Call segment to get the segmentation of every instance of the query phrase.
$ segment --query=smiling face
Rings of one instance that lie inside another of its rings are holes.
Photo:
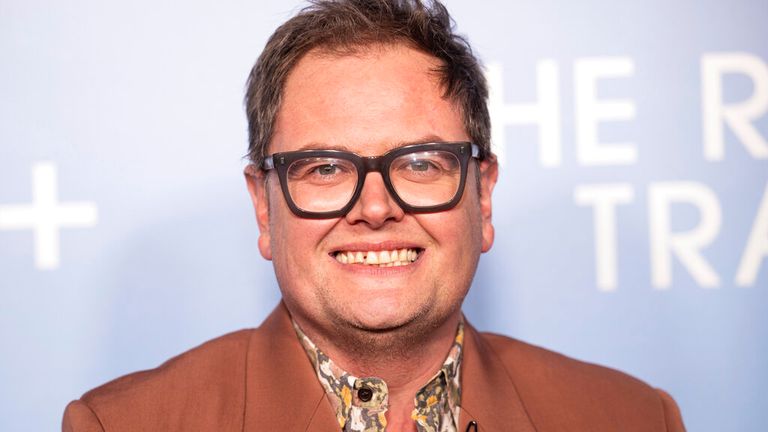
[[[459,308],[470,285],[480,253],[488,250],[493,242],[490,195],[496,176],[496,164],[470,162],[464,195],[457,206],[447,211],[417,214],[405,213],[388,193],[379,173],[369,173],[358,201],[345,216],[328,219],[305,219],[294,215],[286,204],[275,171],[247,176],[261,232],[259,243],[261,254],[272,261],[285,302],[295,320],[311,335],[323,339],[354,338],[363,334],[387,335],[405,331],[417,337],[459,317]],[[361,50],[359,54],[343,56],[310,52],[296,65],[287,79],[269,153],[311,149],[343,149],[364,156],[378,156],[394,148],[421,142],[470,141],[457,108],[445,98],[436,74],[437,60],[413,49],[398,45]],[[475,171],[479,168],[481,181],[479,194]]]

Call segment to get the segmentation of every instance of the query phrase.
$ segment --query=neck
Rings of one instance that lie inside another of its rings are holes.
[[[389,392],[390,410],[404,402],[408,407],[408,414],[413,408],[413,399],[417,391],[432,378],[442,365],[453,343],[461,314],[459,309],[441,323],[423,329],[417,324],[410,324],[394,330],[383,332],[374,332],[358,330],[336,331],[332,333],[317,331],[312,326],[298,320],[298,324],[311,340],[342,369],[357,377],[366,377],[373,376],[383,379],[387,384]],[[352,337],[336,337],[346,333],[353,333]],[[324,334],[334,334],[333,339],[324,336]]]

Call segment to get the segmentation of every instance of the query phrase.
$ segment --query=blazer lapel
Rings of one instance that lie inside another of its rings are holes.
[[[462,394],[460,420],[457,432],[464,432],[471,420],[477,421],[477,431],[494,432],[500,431],[521,432],[532,432],[536,430],[525,409],[512,379],[496,354],[471,325],[466,324],[461,376]]]
[[[310,362],[293,329],[287,309],[281,302],[260,327],[252,333],[248,354],[246,378],[246,399],[244,431],[284,430],[289,431],[325,432],[340,429],[330,404]],[[465,326],[464,350],[462,364],[462,400],[458,432],[464,432],[471,419],[477,422],[479,432],[534,432],[535,428],[527,414],[511,378],[498,357],[468,322]]]
[[[289,431],[331,431],[339,429],[333,410],[316,375],[311,363],[300,343],[292,326],[288,312],[282,301],[258,329],[252,332],[247,361],[244,431],[284,430]]]

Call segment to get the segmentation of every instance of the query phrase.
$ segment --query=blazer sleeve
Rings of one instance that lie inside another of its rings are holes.
[[[79,400],[75,400],[66,407],[62,423],[62,432],[105,432],[105,431],[94,411],[84,402]]]
[[[675,401],[669,394],[662,390],[656,389],[661,399],[664,415],[666,427],[666,431],[671,432],[685,432],[685,429],[680,411]]]

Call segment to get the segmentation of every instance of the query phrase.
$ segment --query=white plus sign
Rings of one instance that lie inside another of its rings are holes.
[[[28,205],[0,205],[0,230],[15,230],[30,229],[34,230],[35,259],[35,266],[42,270],[58,269],[60,261],[59,228],[93,227],[97,221],[97,206],[91,202],[57,203],[57,183],[56,168],[54,164],[49,162],[42,162],[33,164],[32,171],[32,203]]]

